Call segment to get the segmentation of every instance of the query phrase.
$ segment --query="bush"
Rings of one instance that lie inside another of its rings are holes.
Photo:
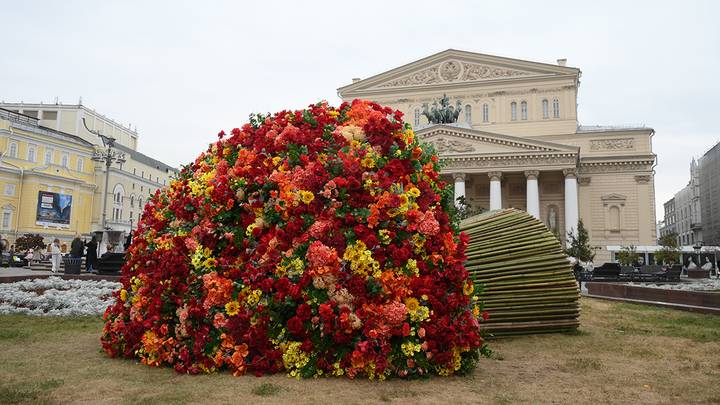
[[[45,249],[47,245],[44,240],[42,236],[38,234],[32,234],[28,233],[21,236],[16,239],[15,246],[16,251],[23,252],[30,249],[35,249],[33,250],[41,249]]]

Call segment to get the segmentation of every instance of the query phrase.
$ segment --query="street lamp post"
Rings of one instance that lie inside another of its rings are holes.
[[[97,162],[101,162],[105,164],[105,180],[102,215],[102,230],[109,229],[107,226],[106,212],[108,192],[110,167],[111,167],[113,163],[123,163],[126,161],[124,153],[116,151],[114,148],[115,138],[105,136],[98,131],[89,129],[83,117],[83,123],[87,131],[100,137],[106,150],[95,151],[91,159]]]
[[[694,244],[693,249],[694,249],[697,256],[697,264],[698,270],[702,265],[700,255],[703,243],[700,241],[698,241]]]

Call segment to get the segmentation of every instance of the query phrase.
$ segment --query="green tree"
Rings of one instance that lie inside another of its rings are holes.
[[[590,245],[590,240],[588,232],[583,223],[582,220],[578,220],[577,235],[572,232],[568,232],[567,236],[569,245],[565,250],[565,253],[569,256],[573,257],[581,261],[586,262],[593,260],[596,248]]]
[[[21,236],[16,239],[15,246],[16,251],[25,251],[31,249],[43,249],[47,246],[42,236],[38,234],[29,234],[29,233]]]
[[[617,254],[617,258],[618,262],[622,265],[629,266],[638,261],[640,257],[636,250],[636,246],[632,245],[627,246],[623,246]]]
[[[659,239],[659,243],[662,247],[655,253],[656,262],[666,264],[673,264],[679,261],[680,254],[680,250],[679,246],[677,242],[677,234],[673,232],[664,236]]]

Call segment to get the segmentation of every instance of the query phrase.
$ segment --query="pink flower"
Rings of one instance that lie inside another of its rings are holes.
[[[417,230],[422,234],[431,236],[436,235],[439,231],[439,224],[437,220],[436,220],[432,211],[428,211],[418,220]]]

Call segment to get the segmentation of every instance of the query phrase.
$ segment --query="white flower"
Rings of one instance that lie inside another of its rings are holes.
[[[103,314],[106,308],[114,303],[113,292],[122,287],[120,283],[108,281],[70,280],[64,280],[58,277],[50,277],[46,279],[36,279],[0,284],[0,314],[20,314],[50,316],[69,316],[98,315]]]

